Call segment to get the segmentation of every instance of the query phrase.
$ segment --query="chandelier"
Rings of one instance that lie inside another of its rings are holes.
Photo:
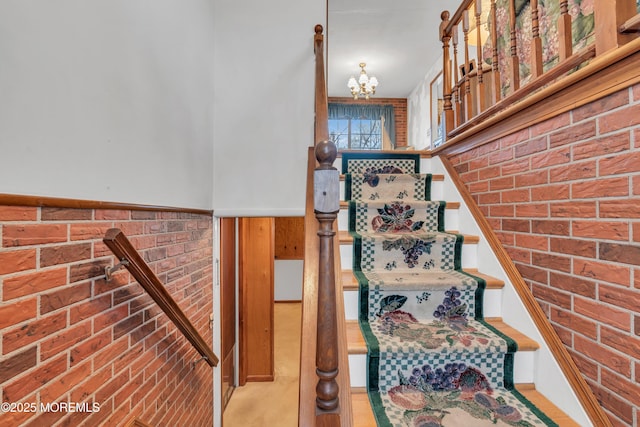
[[[363,97],[368,100],[371,95],[375,94],[376,87],[378,86],[378,82],[377,78],[373,76],[369,77],[365,70],[366,63],[360,63],[359,65],[361,69],[359,79],[357,80],[352,76],[348,82],[348,86],[354,99],[358,99],[359,97]]]

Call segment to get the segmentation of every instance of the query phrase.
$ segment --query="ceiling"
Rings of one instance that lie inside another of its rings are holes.
[[[438,39],[441,12],[448,9],[453,15],[461,0],[328,0],[328,27],[326,32],[328,76],[328,96],[351,96],[347,84],[349,77],[359,75],[359,62],[365,62],[367,73],[378,78],[379,83],[375,97],[406,98],[424,77],[433,64],[438,60],[442,52],[442,46]]]

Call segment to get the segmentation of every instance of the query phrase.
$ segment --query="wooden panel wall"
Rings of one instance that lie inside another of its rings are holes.
[[[280,260],[304,260],[304,217],[279,217],[275,219],[275,259]]]
[[[249,381],[274,381],[274,318],[273,311],[274,289],[274,218],[241,218],[239,225],[240,301],[240,386]]]

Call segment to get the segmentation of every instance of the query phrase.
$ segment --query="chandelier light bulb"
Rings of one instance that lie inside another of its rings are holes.
[[[378,81],[376,77],[372,76],[369,80],[369,84],[372,89],[373,93],[375,93],[375,89],[378,85]]]

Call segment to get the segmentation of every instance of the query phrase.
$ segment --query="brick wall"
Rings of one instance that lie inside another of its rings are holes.
[[[333,97],[329,97],[328,102],[333,103],[356,104],[379,105],[392,105],[394,108],[394,112],[396,131],[396,147],[406,147],[408,143],[407,140],[407,98],[372,98],[369,100],[362,99],[354,100],[353,98]]]
[[[640,85],[619,92],[501,139],[453,157],[452,161],[566,346],[615,425],[637,425],[640,418],[640,318]]]
[[[125,269],[119,270],[109,282],[94,277],[104,274],[104,267],[115,263],[110,251],[101,241],[107,228],[118,227],[127,235],[210,346],[212,339],[208,321],[212,308],[212,217],[193,214],[115,210],[68,209],[0,206],[0,284],[2,289],[0,308],[0,386],[3,402],[34,404],[53,404],[60,402],[99,404],[99,412],[69,412],[53,405],[51,412],[26,412],[0,413],[0,424],[4,426],[69,426],[122,425],[134,416],[151,425],[212,425],[213,417],[212,370],[204,361],[192,366],[199,355]]]

